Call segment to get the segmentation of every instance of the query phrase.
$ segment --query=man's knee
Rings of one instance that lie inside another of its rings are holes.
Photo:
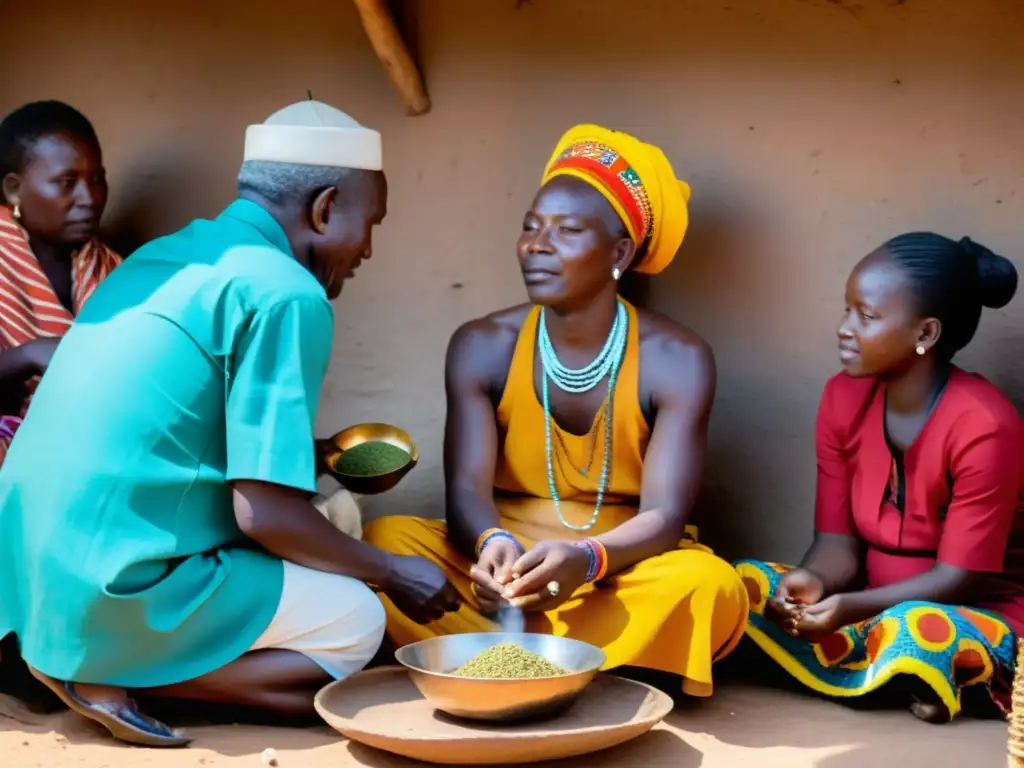
[[[328,497],[318,496],[314,497],[313,504],[337,529],[353,538],[361,539],[363,535],[362,511],[357,497],[342,487]]]
[[[364,584],[360,583],[358,589],[359,599],[354,601],[355,605],[353,616],[358,627],[358,631],[354,633],[354,641],[350,647],[353,653],[361,657],[365,657],[364,664],[369,662],[376,654],[382,643],[385,635],[386,617],[384,606],[376,594]]]

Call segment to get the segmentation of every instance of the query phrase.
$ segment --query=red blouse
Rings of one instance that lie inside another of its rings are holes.
[[[927,572],[938,562],[990,575],[973,605],[999,611],[1019,633],[1024,633],[1024,572],[1017,534],[1024,531],[1024,428],[1014,405],[990,382],[978,375],[954,369],[943,393],[921,432],[904,454],[905,500],[903,513],[892,503],[889,491],[894,459],[886,441],[884,425],[885,395],[883,386],[875,379],[856,379],[840,373],[828,382],[822,397],[816,428],[817,482],[815,525],[817,532],[858,537],[867,544],[866,574],[869,587],[883,586]]]

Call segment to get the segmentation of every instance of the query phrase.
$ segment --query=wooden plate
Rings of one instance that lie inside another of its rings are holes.
[[[423,698],[402,667],[385,667],[366,671],[323,688],[316,697],[316,709],[326,722],[351,740],[412,759],[441,764],[522,764],[581,755],[615,746],[646,733],[672,710],[673,702],[670,696],[644,684],[608,675],[598,675],[565,715],[548,722],[504,726],[457,720],[438,711]]]

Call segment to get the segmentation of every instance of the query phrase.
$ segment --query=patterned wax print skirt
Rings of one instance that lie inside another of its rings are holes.
[[[800,683],[824,696],[843,698],[859,697],[875,692],[898,676],[912,676],[932,689],[953,716],[961,711],[961,693],[969,687],[981,686],[1006,715],[1009,711],[1009,697],[1015,663],[1015,634],[1006,622],[994,613],[966,607],[955,607],[925,602],[905,602],[857,624],[847,626],[816,644],[790,635],[764,615],[767,601],[775,592],[782,576],[791,566],[744,559],[735,565],[749,593],[751,609],[746,633],[760,649]]]

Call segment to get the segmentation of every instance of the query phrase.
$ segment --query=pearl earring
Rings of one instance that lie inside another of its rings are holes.
[[[617,268],[613,268],[612,273],[613,279],[617,281],[620,279],[621,273],[620,269],[616,267]]]
[[[916,349],[915,350],[917,355],[921,356],[925,354],[926,350],[923,345],[917,345]]]
[[[16,203],[13,208],[12,214],[15,219],[20,220],[21,217],[20,206]]]

